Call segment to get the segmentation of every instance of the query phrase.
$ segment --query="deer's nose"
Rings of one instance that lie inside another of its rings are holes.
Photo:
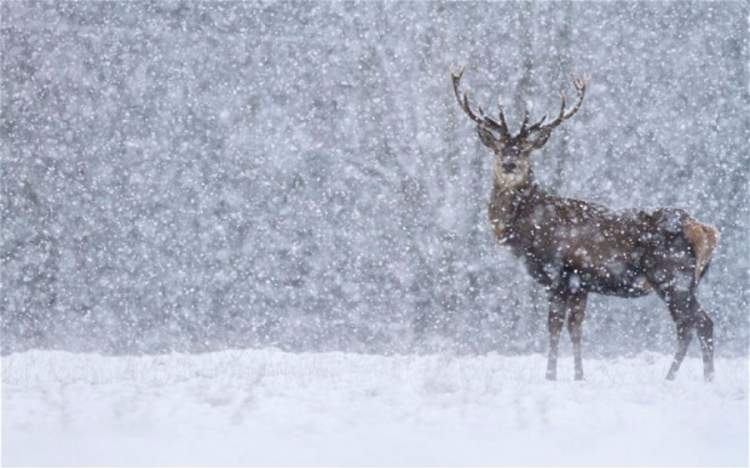
[[[516,167],[516,163],[514,162],[504,162],[503,164],[502,162],[502,167],[505,172],[510,172],[514,171]]]

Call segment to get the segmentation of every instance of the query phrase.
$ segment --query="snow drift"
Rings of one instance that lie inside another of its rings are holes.
[[[100,355],[42,351],[13,354],[2,358],[2,465],[119,465],[210,464],[214,465],[263,464],[279,465],[500,464],[643,464],[701,465],[748,464],[748,370],[746,358],[718,358],[716,382],[704,384],[699,360],[688,358],[676,382],[663,381],[670,357],[647,353],[630,358],[585,361],[587,381],[573,382],[571,358],[561,359],[558,382],[544,381],[544,356],[379,356],[336,353],[294,354],[266,350],[131,357],[105,357]]]

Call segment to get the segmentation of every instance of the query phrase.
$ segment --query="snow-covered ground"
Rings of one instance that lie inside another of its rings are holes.
[[[2,357],[2,465],[83,464],[115,465],[276,464],[290,465],[483,464],[609,464],[744,465],[748,463],[748,361],[744,358],[718,360],[715,383],[703,383],[699,359],[687,359],[676,382],[663,381],[670,357],[645,353],[632,359],[586,360],[587,381],[572,382],[571,358],[562,357],[558,382],[544,381],[544,356],[376,356],[335,353],[295,354],[272,351],[230,351],[207,354],[122,357],[35,351]]]

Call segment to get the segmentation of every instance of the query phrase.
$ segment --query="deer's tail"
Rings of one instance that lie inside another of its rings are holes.
[[[695,271],[694,273],[696,282],[700,280],[705,273],[711,261],[712,256],[718,243],[719,236],[719,232],[715,227],[701,223],[694,219],[689,217],[683,221],[683,231],[688,241],[691,245],[696,258]]]

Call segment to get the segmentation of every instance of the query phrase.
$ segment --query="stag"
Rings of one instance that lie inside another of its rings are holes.
[[[475,123],[480,141],[494,152],[494,180],[488,211],[490,223],[498,241],[508,246],[513,254],[523,260],[530,275],[545,288],[549,299],[548,325],[549,343],[546,378],[556,380],[559,336],[566,321],[573,347],[575,380],[584,379],[581,352],[582,327],[588,294],[595,293],[625,297],[640,297],[654,292],[665,302],[676,327],[678,346],[666,378],[673,381],[684,358],[695,328],[701,346],[705,380],[710,381],[713,376],[713,322],[697,300],[696,289],[709,264],[718,239],[718,231],[711,226],[701,223],[681,209],[662,208],[651,211],[633,210],[617,212],[596,204],[580,200],[559,197],[545,190],[535,181],[530,161],[530,153],[544,146],[554,129],[577,113],[585,97],[587,82],[583,79],[572,79],[578,101],[568,110],[565,95],[561,90],[559,111],[554,119],[547,121],[546,116],[531,124],[526,110],[518,134],[512,135],[508,127],[500,100],[497,119],[485,114],[481,107],[472,108],[467,92],[459,92],[463,69],[451,73],[455,96],[462,110]]]

